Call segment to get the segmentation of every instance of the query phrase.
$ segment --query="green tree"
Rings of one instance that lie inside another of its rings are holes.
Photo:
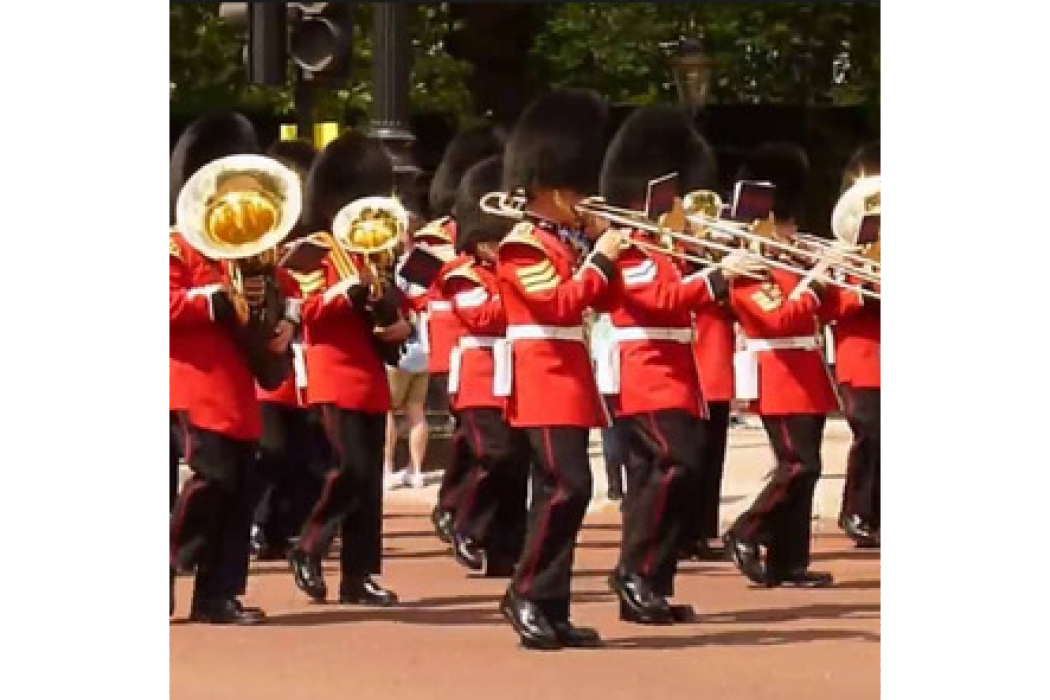
[[[716,68],[710,94],[715,102],[788,102],[818,104],[851,104],[878,101],[879,6],[866,3],[617,3],[595,2],[552,5],[545,29],[536,38],[533,54],[552,84],[571,82],[592,86],[614,101],[643,103],[672,97],[666,45],[684,37],[702,37]]]
[[[242,56],[242,38],[218,16],[219,3],[170,3],[170,51],[171,107],[181,111],[248,108],[270,109],[279,114],[291,115],[293,107],[292,88],[267,88],[247,84]],[[414,6],[410,27],[413,49],[410,99],[413,110],[443,112],[469,118],[473,111],[471,97],[464,84],[471,66],[450,56],[444,46],[444,37],[454,28],[449,17],[448,3],[419,3]],[[316,118],[323,120],[341,119],[348,114],[360,118],[367,114],[371,104],[372,66],[372,7],[370,3],[356,4],[351,75],[345,84],[317,92]],[[292,84],[291,65],[288,86]]]

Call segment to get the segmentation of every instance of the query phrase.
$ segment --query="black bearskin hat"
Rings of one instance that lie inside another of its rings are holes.
[[[806,195],[810,169],[809,160],[804,150],[796,144],[785,142],[762,144],[750,153],[740,171],[738,180],[768,181],[775,185],[775,191],[773,212],[776,218],[782,221],[797,220],[801,215]]]
[[[503,144],[503,136],[491,127],[484,126],[466,130],[460,133],[450,142],[445,151],[441,162],[434,175],[429,187],[429,203],[431,214],[434,218],[448,215],[454,206],[460,181],[469,168],[483,159],[502,152]]]
[[[259,154],[260,148],[256,132],[250,121],[240,113],[226,113],[201,117],[192,122],[180,136],[171,155],[169,185],[170,220],[174,223],[176,202],[179,193],[191,176],[204,165],[223,157],[242,154]]]
[[[499,242],[514,223],[505,218],[485,213],[480,207],[480,199],[488,193],[499,190],[502,176],[502,157],[495,154],[471,167],[465,174],[457,191],[453,211],[457,229],[456,244],[456,251],[472,253],[479,242]]]
[[[390,155],[378,139],[355,132],[348,131],[329,143],[317,157],[306,179],[303,220],[311,230],[329,230],[335,216],[343,206],[357,199],[370,196],[392,196],[395,186],[395,173]]]
[[[881,174],[880,161],[880,142],[875,142],[862,146],[855,151],[844,171],[842,190],[845,191],[857,179],[861,177]]]
[[[583,195],[590,195],[596,192],[604,149],[608,108],[602,99],[592,90],[559,88],[542,95],[528,105],[513,127],[505,151],[502,189],[508,191],[523,189],[529,197],[539,190],[569,189]]]
[[[612,205],[641,209],[645,202],[648,182],[673,172],[679,175],[680,195],[698,189],[717,190],[717,167],[713,151],[693,126],[687,112],[681,108],[673,105],[652,105],[638,109],[627,118],[613,139],[606,153],[601,173],[601,195]]]
[[[286,141],[279,141],[272,143],[266,154],[301,174],[304,181],[318,155],[316,147],[310,142],[304,139]]]

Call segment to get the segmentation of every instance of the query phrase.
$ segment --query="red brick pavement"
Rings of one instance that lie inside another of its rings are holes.
[[[607,641],[607,648],[546,653],[522,651],[496,609],[506,581],[468,578],[431,532],[423,507],[393,504],[386,517],[384,581],[400,594],[403,604],[389,611],[309,603],[295,588],[286,566],[276,563],[255,564],[246,601],[266,608],[270,624],[253,628],[210,627],[185,622],[191,581],[179,578],[176,616],[170,626],[171,699],[176,700],[411,700],[479,698],[522,700],[529,698],[588,700],[696,698],[751,700],[791,698],[864,700],[879,697],[880,567],[878,553],[856,550],[834,531],[816,536],[815,566],[835,573],[837,586],[826,590],[757,589],[749,586],[729,564],[688,564],[679,579],[677,601],[693,603],[702,614],[699,624],[646,628],[619,622],[605,579],[615,560],[620,530],[615,514],[589,515],[577,554],[574,582],[574,622],[598,627]],[[326,562],[330,590],[338,587],[336,561]]]

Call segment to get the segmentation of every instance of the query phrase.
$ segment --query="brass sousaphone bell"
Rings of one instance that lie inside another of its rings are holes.
[[[176,205],[176,228],[190,245],[207,258],[222,262],[227,268],[230,295],[242,323],[247,321],[249,313],[244,296],[243,277],[261,268],[272,267],[276,260],[276,248],[289,234],[298,220],[302,207],[302,190],[300,180],[296,173],[274,159],[256,155],[233,155],[215,160],[198,170],[180,191]]]

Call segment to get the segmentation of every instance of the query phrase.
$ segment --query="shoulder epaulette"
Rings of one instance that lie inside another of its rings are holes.
[[[500,244],[501,249],[505,245],[519,244],[532,247],[544,252],[546,251],[541,242],[534,234],[534,225],[529,222],[520,222],[514,226],[508,235],[504,237]]]
[[[457,278],[467,280],[475,283],[479,285],[483,284],[482,280],[475,270],[474,265],[472,261],[465,261],[464,263],[454,268],[445,275],[445,279],[449,280]]]
[[[181,261],[183,258],[181,249],[176,239],[176,231],[172,229],[169,235],[169,246],[170,256],[175,258]]]
[[[416,232],[413,237],[414,239],[425,238],[433,238],[441,240],[449,244],[454,244],[451,236],[444,230],[444,226],[450,218],[446,216],[428,223]]]

